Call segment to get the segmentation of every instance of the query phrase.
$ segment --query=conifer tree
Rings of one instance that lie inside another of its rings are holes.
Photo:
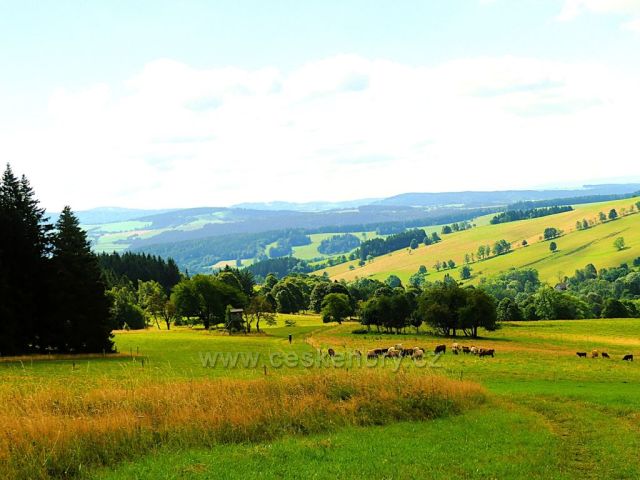
[[[8,164],[0,182],[0,223],[3,227],[3,233],[0,237],[0,261],[2,273],[0,279],[0,289],[3,314],[0,320],[0,355],[23,353],[39,350],[43,345],[37,333],[42,330],[40,323],[46,315],[47,295],[46,287],[48,246],[51,227],[46,221],[44,209],[40,208],[30,184],[24,176],[18,180]]]
[[[71,352],[111,352],[113,348],[110,320],[109,302],[105,294],[105,290],[97,257],[92,252],[85,232],[80,228],[78,219],[67,205],[63,210],[56,224],[56,231],[53,238],[52,264],[56,287],[54,291],[56,308],[55,315],[55,322],[63,336],[59,344],[60,349]]]

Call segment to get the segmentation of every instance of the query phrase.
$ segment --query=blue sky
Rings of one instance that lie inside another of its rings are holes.
[[[637,123],[640,57],[640,0],[308,1],[46,2],[0,1],[0,157],[31,177],[46,207],[56,209],[68,202],[77,209],[105,205],[156,207],[230,204],[245,201],[340,199],[383,196],[408,191],[515,188],[546,184],[574,184],[586,179],[640,177],[638,141],[632,124]]]

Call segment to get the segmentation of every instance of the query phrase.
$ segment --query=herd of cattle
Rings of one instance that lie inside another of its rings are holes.
[[[373,359],[383,357],[409,357],[415,359],[422,359],[429,349],[420,347],[404,348],[402,344],[398,344],[387,348],[376,348],[367,351],[367,359]],[[464,346],[454,342],[451,347],[452,353],[456,355],[461,354],[472,354],[481,357],[489,356],[494,357],[495,353],[495,349],[491,349],[472,346]],[[592,350],[590,354],[591,358],[611,358],[607,352],[600,352],[597,350]],[[446,344],[441,344],[436,346],[433,351],[434,355],[445,354],[447,349]],[[632,354],[625,354],[622,359],[624,361],[633,361],[634,358]],[[588,352],[576,352],[576,356],[587,358]],[[329,348],[328,355],[332,357],[336,354],[335,349]],[[353,352],[357,356],[363,355],[358,349]]]
[[[372,349],[367,351],[367,358],[372,359],[382,357],[409,357],[415,359],[422,359],[429,349],[420,347],[404,348],[402,344],[397,344],[387,348],[380,348]],[[451,351],[456,355],[461,354],[472,354],[481,357],[489,356],[494,357],[495,353],[495,349],[490,349],[473,346],[464,346],[454,342],[451,347]],[[446,344],[436,345],[433,351],[435,355],[445,354],[447,349]],[[334,349],[328,348],[328,356],[335,356],[336,353]],[[359,350],[355,350],[354,354],[358,356],[362,355]]]
[[[591,358],[596,358],[600,357],[609,359],[610,357],[608,353],[606,352],[597,352],[599,351],[594,349],[591,353]],[[625,361],[633,361],[633,357],[634,358],[632,354],[627,354],[623,356],[622,360]],[[576,355],[579,357],[587,358],[588,355],[587,352],[576,352]]]

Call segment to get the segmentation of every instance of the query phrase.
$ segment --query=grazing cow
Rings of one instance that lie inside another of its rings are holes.
[[[632,354],[627,354],[623,356],[623,361],[633,361],[633,357],[634,358]]]
[[[610,357],[607,352],[602,352],[601,354],[602,358],[606,358],[609,359]]]
[[[597,350],[593,349],[595,350],[592,350],[591,354],[591,358],[598,358],[599,354]]]
[[[456,355],[461,351],[461,346],[457,343],[453,343],[451,348],[452,352]]]
[[[471,350],[470,347],[466,346],[463,346],[462,349],[463,353],[467,354],[470,353]]]
[[[493,359],[495,351],[494,349],[490,349],[480,348],[479,351],[479,357],[491,356]]]
[[[422,359],[424,355],[424,351],[423,350],[416,347],[413,351],[412,358],[415,359]]]
[[[585,352],[576,352],[576,354],[578,357],[582,357],[586,358],[587,357],[587,353]]]
[[[405,348],[401,351],[401,355],[404,357],[409,357],[413,355],[415,349],[413,348]]]
[[[445,352],[446,354],[446,345],[442,344],[443,345],[437,345],[435,348],[434,352],[436,355],[440,353],[444,354]]]
[[[478,347],[473,346],[471,347],[470,348],[470,353],[474,354],[475,356],[478,352]]]
[[[388,350],[388,348],[376,348],[375,351],[377,355],[385,355]]]
[[[335,351],[334,349],[330,348],[328,350],[328,354],[330,357],[334,357],[336,352]]]
[[[370,359],[377,358],[379,354],[378,351],[378,349],[373,349],[375,350],[369,350],[367,353],[367,358]]]

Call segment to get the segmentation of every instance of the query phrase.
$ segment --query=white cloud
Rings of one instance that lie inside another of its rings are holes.
[[[640,0],[565,0],[562,10],[556,19],[560,21],[569,21],[574,19],[580,15],[585,13],[600,14],[614,14],[632,17],[632,21],[622,24],[625,29],[635,30],[637,25],[640,20]]]
[[[623,25],[623,29],[635,32],[640,32],[640,17],[634,20],[624,23]]]
[[[636,79],[627,78],[600,65],[562,63],[514,57],[462,59],[430,68],[344,55],[313,62],[287,73],[274,68],[247,70],[235,68],[199,69],[171,60],[157,60],[146,65],[123,85],[94,85],[78,91],[56,90],[49,99],[47,127],[0,132],[0,155],[14,163],[15,170],[27,173],[47,207],[57,209],[66,202],[77,208],[114,204],[145,207],[225,205],[242,201],[340,199],[389,195],[406,191],[512,188],[636,172],[640,144],[635,131],[635,119],[640,103]]]

